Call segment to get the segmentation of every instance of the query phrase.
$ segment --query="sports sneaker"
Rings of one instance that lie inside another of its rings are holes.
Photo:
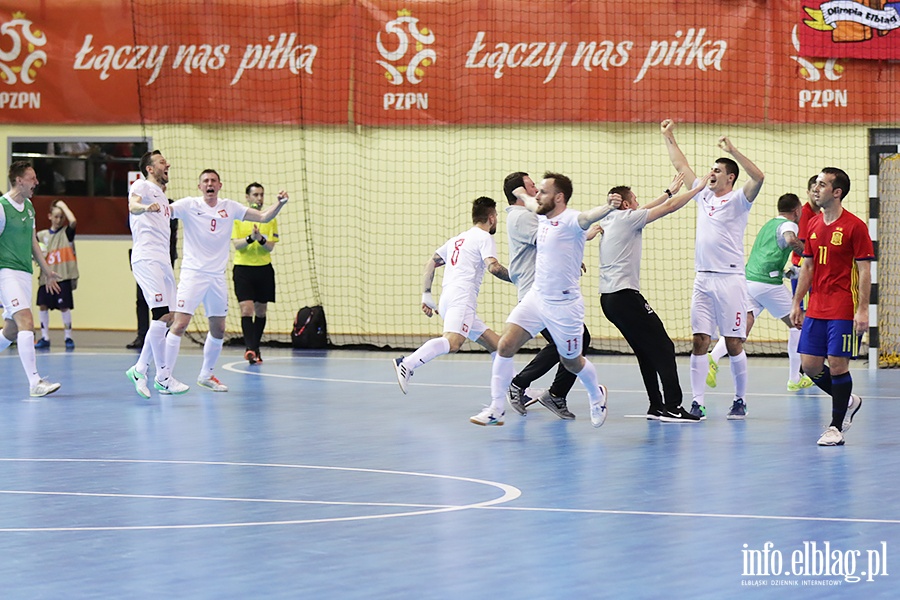
[[[180,395],[185,393],[189,390],[189,386],[181,382],[170,376],[165,382],[165,384],[154,378],[154,387],[161,395]]]
[[[667,423],[696,423],[701,422],[702,418],[687,411],[681,406],[676,409],[665,409],[660,416],[659,421]]]
[[[561,419],[566,420],[573,420],[577,417],[567,409],[567,402],[565,398],[558,397],[553,395],[547,390],[537,399],[541,404],[555,414]]]
[[[147,382],[146,375],[142,374],[136,370],[137,369],[133,366],[127,370],[125,374],[133,384],[137,393],[145,399],[150,399],[150,391]]]
[[[511,383],[508,389],[507,394],[508,401],[511,407],[519,414],[523,416],[527,415],[526,404],[532,399],[525,394],[525,390],[513,383]]]
[[[500,426],[504,425],[504,418],[505,412],[496,413],[490,406],[486,406],[477,415],[470,417],[470,422],[482,426]]]
[[[74,350],[75,348],[75,344],[73,339],[71,338],[66,338],[65,341],[65,346],[66,350]]]
[[[30,397],[42,397],[53,393],[61,387],[61,383],[52,383],[43,378],[41,378],[35,385],[30,388]]]
[[[662,407],[651,405],[646,415],[646,420],[660,420],[660,417],[665,413],[665,409]]]
[[[600,389],[602,396],[601,400],[599,402],[591,404],[590,413],[592,425],[596,428],[602,427],[607,417],[607,408],[608,392],[607,387],[601,384]]]
[[[209,389],[216,392],[228,392],[228,387],[219,380],[213,375],[208,376],[210,377],[204,378],[198,378],[197,383],[201,386]]]
[[[816,445],[823,446],[837,446],[844,445],[844,439],[842,433],[835,426],[829,426],[818,440]]]
[[[706,379],[706,385],[711,388],[715,388],[717,385],[717,375],[719,368],[718,364],[714,361],[710,353],[707,354],[709,364],[708,371]]]
[[[254,351],[256,355],[256,362],[261,364],[262,362],[263,364],[263,359],[261,353],[261,352],[258,348],[254,350]]]
[[[815,384],[813,382],[807,375],[803,374],[798,381],[795,382],[790,379],[787,383],[787,391],[794,392],[811,387]]]
[[[250,365],[254,365],[258,362],[256,353],[252,349],[247,349],[244,354],[244,359],[248,361]]]
[[[699,418],[701,421],[706,419],[706,410],[705,406],[701,405],[696,401],[693,401],[689,413],[690,414]]]
[[[34,349],[49,349],[51,345],[50,341],[41,337],[34,345]]]
[[[413,372],[404,365],[403,362],[404,357],[399,357],[391,360],[394,367],[399,385],[401,390],[404,394],[408,394],[408,384]]]
[[[745,419],[747,412],[745,403],[743,399],[736,399],[733,403],[731,408],[728,413],[726,417],[729,420],[741,420]]]
[[[851,396],[846,415],[842,423],[842,431],[845,432],[851,428],[853,418],[860,408],[862,403],[862,398],[855,394],[851,394]]]

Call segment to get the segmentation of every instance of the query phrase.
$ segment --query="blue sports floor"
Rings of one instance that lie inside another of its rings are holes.
[[[786,393],[786,359],[751,358],[747,421],[726,421],[732,386],[727,363],[719,372],[719,387],[707,394],[708,420],[699,424],[664,424],[634,417],[646,412],[646,399],[633,357],[591,356],[610,391],[610,417],[600,430],[590,427],[585,394],[577,383],[569,402],[577,421],[561,421],[537,404],[524,419],[508,410],[504,427],[483,428],[467,421],[489,398],[490,361],[483,353],[440,358],[417,371],[406,397],[399,391],[388,353],[337,351],[314,353],[267,350],[264,364],[250,368],[235,349],[225,348],[217,374],[232,390],[219,394],[194,386],[186,396],[139,398],[124,375],[135,354],[112,348],[38,353],[40,373],[64,384],[60,392],[42,399],[30,399],[15,348],[0,354],[0,594],[4,598],[307,598],[512,599],[601,598],[900,598],[900,371],[869,372],[865,363],[853,364],[855,389],[865,400],[843,447],[821,448],[815,442],[829,420],[830,402],[815,391]],[[198,350],[184,349],[175,376],[193,384],[201,362]],[[685,390],[689,389],[686,356],[678,362]],[[516,357],[519,368],[532,356]]]

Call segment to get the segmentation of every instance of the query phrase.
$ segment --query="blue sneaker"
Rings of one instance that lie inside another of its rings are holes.
[[[65,346],[66,350],[73,350],[75,349],[75,345],[74,340],[70,338],[66,338],[65,341]]]
[[[706,420],[706,410],[705,406],[701,405],[697,402],[693,400],[689,414],[699,418],[699,420]]]
[[[51,345],[50,341],[42,337],[42,338],[35,342],[34,347],[36,349],[49,349]]]
[[[726,418],[729,420],[741,420],[745,419],[747,413],[746,406],[744,400],[739,398],[740,399],[735,399],[729,412],[728,413]]]

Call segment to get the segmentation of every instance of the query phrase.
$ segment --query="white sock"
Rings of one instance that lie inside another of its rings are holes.
[[[497,354],[492,363],[491,392],[491,408],[500,413],[505,412],[506,393],[515,374],[514,361],[512,357],[503,357]]]
[[[139,358],[135,366],[136,371],[146,376],[148,372],[151,358],[154,359],[157,366],[157,376],[159,373],[159,369],[165,365],[165,339],[167,328],[165,322],[157,320],[151,322],[145,337]]]
[[[580,372],[576,374],[578,378],[586,389],[591,406],[603,400],[600,390],[595,367],[590,361],[585,358],[585,362],[584,366]]]
[[[717,363],[727,354],[727,349],[725,340],[724,336],[719,338],[714,347],[711,351],[710,354],[713,360]]]
[[[800,371],[801,363],[801,359],[798,352],[798,348],[801,331],[795,328],[789,328],[789,336],[787,349],[789,357],[789,379],[793,382],[798,382],[801,377]]]
[[[17,342],[18,354],[24,370],[29,381],[29,386],[32,387],[39,382],[40,377],[37,371],[34,344],[34,333],[31,331],[19,331],[17,337]]]
[[[172,373],[179,354],[182,337],[175,334],[171,331],[165,336],[164,345],[164,362],[162,367],[157,363],[157,377],[161,382],[169,378]]]
[[[748,377],[748,363],[746,353],[742,350],[740,354],[735,356],[730,356],[730,365],[735,387],[735,399],[745,399]]]
[[[64,326],[64,335],[65,339],[71,339],[72,325],[72,317],[71,310],[61,311],[61,315]]]
[[[203,364],[198,379],[207,379],[213,375],[215,365],[223,347],[224,339],[215,338],[208,332],[203,349]]]
[[[450,352],[450,344],[448,338],[441,337],[432,339],[426,342],[421,346],[412,354],[404,359],[403,364],[412,371],[439,356],[446,354]]]
[[[49,333],[49,309],[47,310],[39,310],[39,317],[41,329],[42,338],[48,341],[50,340]]]
[[[691,354],[690,359],[690,377],[693,401],[695,401],[703,407],[705,400],[706,377],[708,369],[708,361],[706,355],[699,355]]]

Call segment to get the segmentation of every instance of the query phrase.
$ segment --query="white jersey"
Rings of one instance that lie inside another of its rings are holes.
[[[537,252],[534,284],[532,288],[545,300],[570,300],[582,297],[579,283],[587,233],[578,222],[579,211],[568,209],[551,219],[539,214],[539,225],[537,239]]]
[[[726,273],[744,273],[744,251],[743,238],[752,204],[747,198],[741,187],[721,196],[716,197],[713,191],[706,188],[695,196],[694,200],[697,204],[697,221],[695,251],[695,269],[699,272]],[[696,186],[700,180],[696,179],[692,185]]]
[[[648,210],[644,209],[630,210],[616,210],[600,222],[604,230],[600,243],[600,281],[599,290],[601,294],[616,292],[625,289],[640,291],[639,277],[642,252],[642,231],[647,222]]]
[[[219,198],[215,206],[211,208],[202,197],[187,197],[174,202],[171,206],[174,217],[179,219],[183,222],[184,242],[182,268],[211,273],[224,273],[228,262],[233,224],[235,220],[243,220],[248,210],[247,206],[229,199]]]
[[[485,259],[496,258],[497,253],[494,238],[490,233],[478,227],[473,227],[467,231],[460,234],[449,240],[434,252],[445,262],[442,284],[441,301],[442,305],[447,301],[462,302],[475,307],[485,269]]]
[[[145,179],[139,179],[132,186],[128,196],[137,195],[141,197],[140,204],[148,206],[156,202],[160,207],[160,212],[147,212],[137,215],[129,213],[129,225],[132,232],[133,246],[131,257],[132,263],[142,260],[149,260],[170,264],[171,211],[169,202],[161,188],[156,184]]]

